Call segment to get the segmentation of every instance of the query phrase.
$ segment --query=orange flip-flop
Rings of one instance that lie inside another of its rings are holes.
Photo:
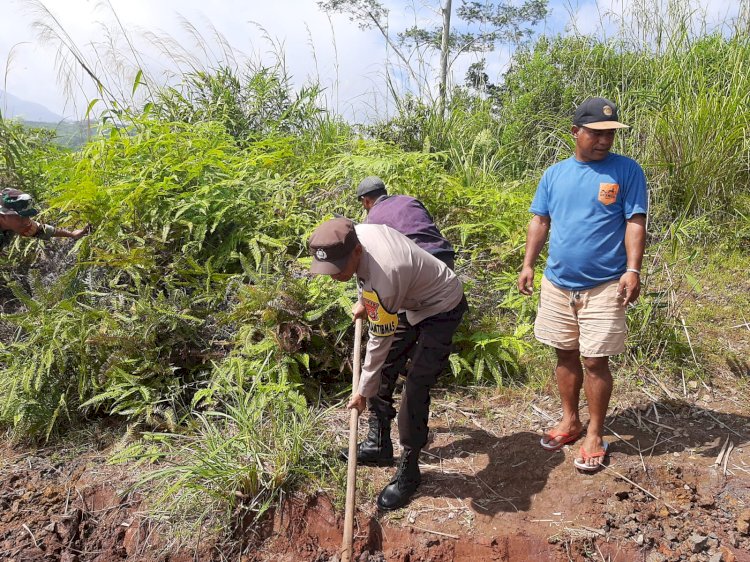
[[[560,449],[566,444],[571,443],[580,438],[583,432],[581,431],[569,434],[569,433],[550,431],[543,436],[540,440],[540,444],[543,449],[550,451],[555,451]],[[563,438],[559,441],[553,441],[558,438]]]
[[[608,442],[604,441],[603,444],[603,449],[594,453],[587,453],[581,445],[579,452],[580,456],[574,459],[573,463],[576,468],[583,471],[590,472],[594,472],[603,467],[603,463],[592,466],[586,464],[586,461],[592,458],[605,458],[608,452]]]

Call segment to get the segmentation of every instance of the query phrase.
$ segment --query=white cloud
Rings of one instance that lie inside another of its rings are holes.
[[[238,51],[271,65],[277,45],[283,46],[287,68],[298,86],[310,79],[318,79],[326,89],[330,107],[362,120],[375,108],[382,113],[387,106],[388,96],[385,81],[385,63],[387,58],[395,62],[394,54],[389,55],[378,30],[363,31],[345,15],[335,14],[328,18],[314,0],[111,0],[112,7],[143,57],[143,62],[152,73],[162,77],[173,63],[168,56],[148,47],[145,34],[171,35],[193,54],[200,55],[199,43],[186,31],[184,21],[190,22],[210,45],[215,54],[221,50],[213,38],[214,28]],[[30,0],[5,0],[0,27],[0,69],[7,78],[6,89],[14,95],[43,104],[53,111],[71,116],[80,115],[87,105],[81,98],[97,95],[89,85],[84,96],[78,93],[75,107],[69,104],[55,75],[56,47],[40,42],[31,26],[35,18]],[[116,63],[129,56],[128,45],[120,38],[117,42],[118,53],[110,59],[102,50],[110,32],[117,29],[116,21],[107,4],[98,0],[47,0],[43,2],[58,19],[62,26],[97,66],[97,72],[116,69]],[[567,23],[586,33],[612,32],[618,23],[606,14],[627,12],[634,4],[663,7],[670,0],[551,0],[551,13],[544,25],[546,33],[558,33]],[[428,27],[439,25],[439,15],[434,8],[440,0],[384,0],[390,11],[390,28],[394,32],[415,23]],[[697,4],[705,11],[707,21],[712,25],[737,15],[740,0],[702,0]],[[506,48],[487,55],[487,71],[495,82],[506,68],[510,54]],[[462,82],[467,66],[476,59],[471,55],[460,58],[453,70],[454,81]],[[425,64],[435,67],[436,57],[434,52],[425,58]],[[397,71],[391,75],[401,85],[404,81],[404,76]],[[96,44],[98,55],[91,53]]]
[[[149,46],[144,36],[145,32],[174,38],[188,51],[202,59],[198,40],[186,30],[185,22],[190,22],[208,45],[214,59],[222,59],[221,49],[214,36],[215,31],[224,36],[232,49],[271,65],[282,48],[287,69],[298,85],[318,78],[326,88],[332,104],[343,106],[354,104],[380,81],[379,74],[385,54],[384,44],[376,31],[362,31],[344,15],[333,15],[330,20],[312,0],[280,0],[276,2],[215,0],[211,3],[200,0],[167,0],[156,2],[149,0],[111,0],[112,7],[149,68],[160,74],[161,68],[172,65],[169,57]],[[42,103],[54,111],[72,113],[70,105],[65,111],[65,97],[56,79],[54,45],[40,43],[32,27],[35,16],[29,9],[29,3],[22,0],[10,0],[0,25],[0,54],[14,52],[10,66],[3,62],[3,71],[8,66],[7,90],[20,97]],[[45,5],[91,60],[112,68],[112,62],[103,57],[102,44],[108,40],[105,28],[117,34],[117,23],[111,11],[102,3],[89,0],[46,0]],[[117,43],[123,56],[129,56],[127,45],[121,38]],[[92,54],[92,44],[98,45],[98,55]],[[96,92],[89,87],[87,94],[92,97]],[[86,105],[78,100],[78,112]]]
[[[679,29],[678,24],[688,21],[694,34],[718,31],[730,32],[729,25],[739,15],[741,0],[571,0],[566,2],[564,10],[570,14],[566,27],[576,30],[580,33],[598,36],[611,36],[618,33],[641,40],[645,37],[655,37],[657,28],[664,34]],[[563,11],[558,8],[558,13]]]

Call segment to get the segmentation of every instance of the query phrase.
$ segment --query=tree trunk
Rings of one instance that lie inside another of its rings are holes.
[[[448,66],[449,48],[450,26],[450,21],[452,6],[452,0],[445,0],[445,4],[442,7],[443,22],[441,48],[439,98],[439,114],[441,118],[444,118],[447,94],[447,82]]]

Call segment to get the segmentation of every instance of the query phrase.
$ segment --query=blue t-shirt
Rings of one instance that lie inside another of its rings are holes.
[[[571,157],[548,168],[539,183],[530,211],[537,215],[551,217],[551,229],[547,265],[544,275],[559,288],[574,290],[588,289],[620,277],[626,270],[627,257],[624,243],[626,220],[637,214],[646,214],[648,205],[645,175],[642,169],[633,159],[611,152],[604,160],[589,162],[580,162]]]

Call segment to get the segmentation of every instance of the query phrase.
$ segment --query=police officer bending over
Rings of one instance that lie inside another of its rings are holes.
[[[368,450],[366,456],[374,464],[389,464],[394,458],[389,425],[397,413],[393,406],[393,393],[398,375],[404,368],[407,358],[411,358],[398,415],[399,436],[403,451],[399,466],[393,479],[382,491],[377,500],[378,507],[385,510],[397,509],[407,504],[422,481],[417,458],[427,442],[430,392],[438,377],[447,368],[453,337],[467,308],[462,284],[450,268],[399,232],[385,225],[366,224],[354,225],[349,219],[337,218],[324,222],[310,235],[309,248],[313,258],[311,273],[331,276],[334,280],[345,282],[356,276],[360,298],[353,310],[355,318],[368,318],[369,336],[359,385],[347,407],[362,411],[367,403],[371,411],[367,443],[360,444],[359,459],[364,444]]]

